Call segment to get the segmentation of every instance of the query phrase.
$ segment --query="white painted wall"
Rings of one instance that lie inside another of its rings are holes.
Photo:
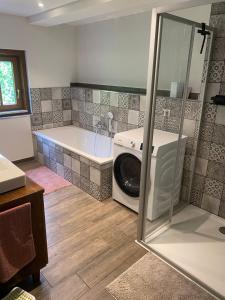
[[[149,39],[150,25],[150,12],[144,13],[116,19],[94,23],[95,24],[82,25],[77,27],[77,81],[82,82],[125,86],[146,88]]]
[[[9,159],[9,160],[14,161],[24,159],[33,156],[33,149],[31,129],[30,120],[30,116],[18,116],[20,117],[6,118],[0,120],[0,153]]]
[[[28,22],[25,18],[0,14],[0,48],[11,49],[26,50],[28,72],[30,84],[30,87],[34,88],[47,87],[55,87],[68,86],[71,81],[75,79],[76,74],[75,57],[75,28],[71,26],[60,26],[51,28],[47,28],[31,25]]]
[[[11,49],[26,50],[27,66],[29,83],[32,88],[69,86],[70,82],[76,79],[76,61],[75,57],[76,53],[75,32],[75,28],[71,26],[61,26],[50,28],[46,28],[30,25],[25,18],[0,14],[0,48],[5,49]],[[0,119],[0,152],[11,160],[18,160],[33,156],[33,151],[30,121],[30,116],[25,116],[19,118],[15,117]]]
[[[83,82],[103,84],[128,86],[145,88],[147,80],[148,47],[149,43],[150,27],[150,12],[91,24],[81,25],[77,27],[77,81]],[[182,41],[177,41],[178,34],[182,33],[184,26],[167,32],[172,32],[165,41],[163,63],[163,67],[160,72],[163,75],[160,79],[160,89],[170,89],[170,81],[177,81],[177,75],[186,73],[186,71],[181,67],[185,65],[184,60],[187,55],[187,39],[185,39],[183,44],[179,44]],[[199,51],[202,39],[198,37],[195,42],[190,80],[190,86],[192,86],[194,91],[198,91],[200,86],[200,81],[204,57],[199,55]],[[208,24],[210,15],[211,5],[206,5],[177,11],[172,13],[191,20],[199,22],[204,22]],[[179,63],[174,55],[174,44],[178,44],[184,50],[183,56],[181,52]],[[169,57],[168,48],[173,52]]]

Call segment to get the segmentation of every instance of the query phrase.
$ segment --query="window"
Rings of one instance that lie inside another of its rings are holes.
[[[25,52],[20,50],[0,50],[0,115],[5,114],[9,114],[17,112],[30,112],[29,98],[28,85],[25,56]]]

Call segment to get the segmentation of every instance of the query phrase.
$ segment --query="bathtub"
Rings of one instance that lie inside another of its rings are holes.
[[[99,164],[103,164],[107,163],[112,162],[112,139],[108,137],[101,135],[95,133],[84,129],[73,126],[64,126],[66,127],[61,127],[43,130],[41,130],[34,132],[35,135],[40,137],[45,138],[68,150],[76,153],[82,156]]]
[[[45,165],[53,171],[91,195],[96,199],[102,201],[112,196],[112,164],[113,160],[112,153],[112,139],[108,137],[80,128],[73,126],[66,126],[62,127],[54,128],[43,130],[33,131],[35,155],[38,159],[40,163]]]

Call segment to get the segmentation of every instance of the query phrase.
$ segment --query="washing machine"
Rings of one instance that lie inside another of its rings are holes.
[[[186,142],[187,136],[182,136],[180,145],[180,149],[178,159],[177,158],[178,135],[160,130],[154,130],[153,141],[150,180],[148,187],[148,199],[147,218],[152,221],[159,217],[169,210],[172,201],[175,206],[179,201],[182,178],[183,166]],[[139,129],[130,130],[125,132],[117,133],[114,138],[113,153],[113,199],[119,202],[137,212],[139,208],[140,182],[143,144],[143,138],[144,128],[137,128]],[[175,175],[175,170],[176,164],[178,167]]]

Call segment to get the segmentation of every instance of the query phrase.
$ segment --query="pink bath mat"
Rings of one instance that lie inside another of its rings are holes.
[[[65,187],[72,185],[71,183],[60,176],[59,176],[46,167],[44,166],[33,169],[32,169],[26,172],[26,174],[30,179],[34,181],[38,184],[43,187],[45,191],[45,195],[53,192]]]

